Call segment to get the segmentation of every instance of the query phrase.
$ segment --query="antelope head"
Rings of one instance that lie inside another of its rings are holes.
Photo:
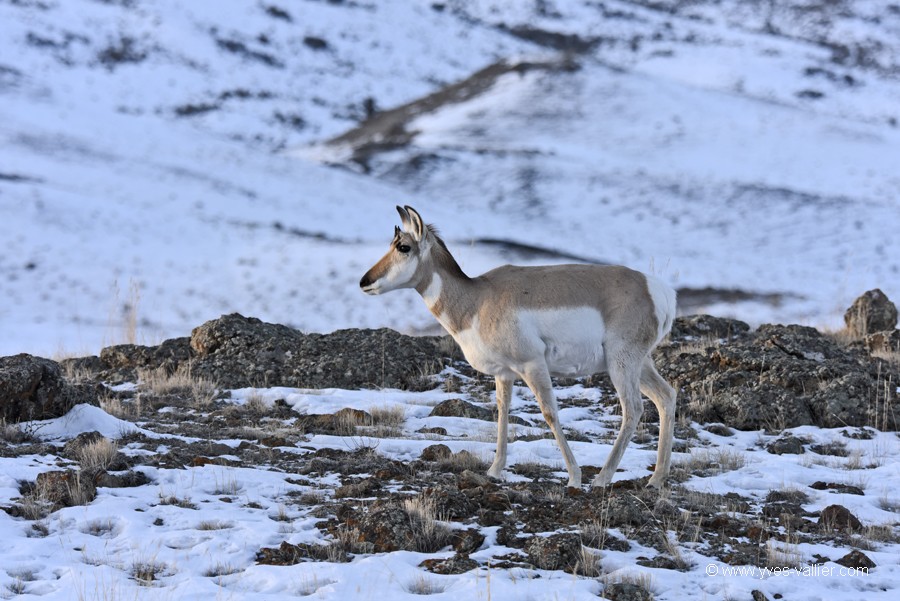
[[[396,226],[390,250],[360,279],[360,287],[366,294],[375,295],[401,288],[414,288],[426,274],[422,266],[427,260],[430,243],[428,229],[417,212],[411,207],[396,206],[401,218],[402,228]]]

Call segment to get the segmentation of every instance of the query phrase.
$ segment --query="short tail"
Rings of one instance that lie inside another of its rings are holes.
[[[658,332],[655,344],[662,340],[671,330],[676,313],[677,295],[676,291],[671,287],[659,279],[653,276],[646,276],[648,288],[655,310],[658,326]]]

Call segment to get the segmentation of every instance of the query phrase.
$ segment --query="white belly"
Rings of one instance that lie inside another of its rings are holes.
[[[551,375],[570,377],[588,375],[606,370],[606,365],[603,347],[605,328],[601,314],[596,309],[582,307],[547,310],[523,310],[510,317],[508,327],[491,333],[482,332],[476,317],[471,327],[453,335],[469,362],[478,371],[495,376],[514,377],[521,375],[526,365],[543,360]]]
[[[531,323],[531,337],[540,339],[544,348],[544,356],[551,375],[558,376],[582,376],[604,371],[606,367],[603,345],[605,330],[605,324],[599,311],[593,308],[583,307],[549,310],[523,312],[521,319],[524,326]]]

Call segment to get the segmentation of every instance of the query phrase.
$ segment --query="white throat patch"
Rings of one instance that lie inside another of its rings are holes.
[[[423,291],[422,296],[427,306],[431,309],[436,304],[440,297],[442,289],[442,281],[440,275],[436,273],[434,273],[430,282],[426,289]]]

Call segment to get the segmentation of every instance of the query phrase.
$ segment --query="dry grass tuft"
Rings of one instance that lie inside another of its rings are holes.
[[[172,396],[187,396],[197,408],[205,408],[212,404],[218,394],[218,387],[216,383],[206,378],[194,375],[192,371],[192,367],[189,363],[179,367],[176,371],[171,373],[163,367],[154,369],[138,369],[138,376],[140,383],[140,387],[155,396],[165,397]]]
[[[408,593],[419,595],[430,595],[442,593],[446,590],[447,584],[439,581],[432,577],[427,576],[423,574],[418,574],[415,579],[404,587]]]
[[[433,553],[450,544],[453,535],[449,528],[439,523],[434,499],[421,495],[416,497],[404,500],[403,509],[409,515],[413,528],[416,533],[415,542],[416,551],[428,553]]]
[[[105,470],[110,466],[117,456],[119,450],[117,444],[104,437],[96,441],[86,444],[77,451],[77,458],[82,469],[86,471]]]

